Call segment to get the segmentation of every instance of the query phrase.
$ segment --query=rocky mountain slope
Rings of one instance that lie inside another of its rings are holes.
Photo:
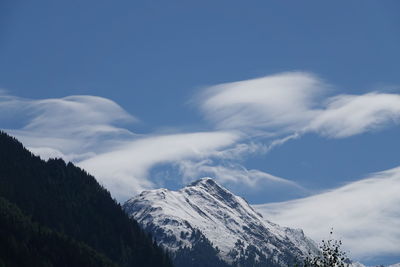
[[[172,191],[165,189],[146,191],[126,202],[123,207],[128,214],[139,222],[145,230],[151,233],[158,243],[172,251],[174,256],[174,262],[177,267],[184,266],[277,266],[292,265],[302,257],[318,252],[316,244],[310,239],[305,236],[302,230],[282,227],[267,220],[254,210],[243,198],[236,196],[210,178],[204,178],[176,191]]]

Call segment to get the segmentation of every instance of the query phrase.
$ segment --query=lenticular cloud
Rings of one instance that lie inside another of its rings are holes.
[[[330,138],[344,138],[384,127],[391,123],[398,123],[400,119],[400,95],[374,92],[361,95],[344,95],[328,96],[330,86],[313,74],[302,72],[288,72],[254,79],[217,85],[205,89],[197,99],[200,108],[206,119],[214,123],[217,128],[224,129],[233,129],[252,134],[263,132],[265,136],[275,136],[285,134],[300,134],[310,132],[314,132]]]

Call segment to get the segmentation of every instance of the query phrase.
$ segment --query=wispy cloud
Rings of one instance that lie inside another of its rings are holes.
[[[391,122],[399,123],[400,117],[400,95],[376,92],[359,95],[344,95],[328,96],[330,86],[314,75],[309,73],[301,72],[288,72],[254,79],[217,85],[206,89],[195,99],[206,119],[214,123],[218,129],[235,129],[256,136],[262,136],[273,140],[277,144],[284,142],[293,138],[281,139],[276,137],[285,134],[295,138],[304,133],[313,132],[332,138],[344,138],[387,126]]]
[[[118,199],[122,200],[142,190],[155,186],[150,175],[152,168],[165,163],[177,167],[183,180],[194,179],[202,175],[212,175],[222,182],[243,184],[253,188],[265,181],[291,187],[300,186],[293,182],[261,170],[247,169],[243,164],[249,155],[264,153],[293,139],[300,138],[304,133],[313,132],[332,138],[342,138],[381,128],[392,122],[398,122],[400,115],[400,96],[395,94],[372,93],[363,95],[346,95],[328,96],[331,87],[315,75],[307,72],[287,72],[255,79],[217,85],[203,89],[194,102],[200,109],[206,119],[214,124],[213,128],[195,132],[180,132],[173,134],[135,133],[127,127],[128,123],[134,123],[139,120],[114,102],[105,98],[93,96],[71,96],[60,98],[35,100],[15,97],[0,91],[0,121],[13,120],[14,127],[5,130],[20,139],[30,150],[46,159],[52,157],[61,157],[82,166],[97,177]]]
[[[400,255],[400,214],[399,210],[400,202],[400,167],[374,174],[367,178],[354,182],[333,190],[305,198],[286,202],[270,204],[257,205],[253,206],[268,219],[286,226],[303,228],[305,233],[316,240],[325,239],[329,230],[332,226],[335,232],[343,241],[345,248],[349,250],[352,256],[360,260],[385,255]]]
[[[93,96],[72,96],[55,99],[43,99],[39,100],[25,99],[7,95],[0,96],[0,109],[2,115],[13,118],[20,118],[24,123],[20,128],[7,130],[12,134],[17,137],[32,150],[46,157],[61,156],[68,160],[76,161],[75,156],[81,159],[83,155],[91,155],[103,149],[98,143],[115,142],[113,141],[108,141],[110,137],[118,139],[132,137],[134,134],[126,129],[115,126],[119,124],[138,121],[135,117],[129,114],[125,111],[117,104],[109,99]]]
[[[241,184],[244,186],[255,187],[261,182],[267,182],[281,184],[298,188],[304,190],[303,188],[294,182],[284,178],[275,176],[271,174],[255,169],[251,169],[249,170],[240,164],[235,164],[230,162],[224,165],[216,164],[211,159],[207,159],[198,162],[188,161],[181,161],[178,163],[179,169],[184,178],[191,180],[195,178],[200,178],[206,176],[214,177],[223,183],[232,183]]]
[[[319,98],[325,93],[328,87],[313,74],[302,72],[288,72],[254,79],[217,85],[207,88],[198,96],[196,100],[205,116],[205,118],[215,123],[216,127],[226,129],[237,129],[249,131],[259,129],[275,131],[296,130],[305,126],[319,112],[313,108],[317,106]]]
[[[149,170],[157,164],[167,163],[171,164],[185,160],[188,161],[200,161],[214,153],[218,150],[233,144],[237,141],[238,137],[232,133],[226,132],[198,132],[196,133],[189,133],[148,137],[122,143],[119,147],[114,147],[111,151],[100,154],[78,163],[78,165],[88,170],[97,177],[99,177],[106,187],[117,194],[120,199],[125,199],[145,189],[150,189],[154,186],[148,176]]]
[[[340,95],[328,98],[326,108],[311,121],[304,131],[314,131],[326,136],[336,138],[342,138],[381,128],[391,123],[398,123],[400,119],[400,95],[379,93],[369,93],[362,95]]]
[[[129,114],[117,104],[109,99],[92,96],[73,96],[56,99],[43,99],[39,100],[27,99],[7,95],[3,94],[0,98],[0,109],[1,119],[20,117],[23,122],[20,128],[5,130],[19,139],[33,152],[45,159],[59,157],[77,164],[96,176],[99,181],[110,190],[117,199],[122,201],[145,189],[150,189],[155,186],[149,176],[149,170],[158,164],[178,162],[182,160],[191,161],[200,161],[212,155],[227,156],[229,152],[221,153],[224,149],[237,143],[241,136],[236,132],[216,131],[168,134],[169,135],[136,134],[121,125],[138,121],[135,117]]]

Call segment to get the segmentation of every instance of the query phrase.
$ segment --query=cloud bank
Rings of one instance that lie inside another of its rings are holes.
[[[226,180],[227,172],[234,174],[233,170],[219,165],[218,161],[231,161],[259,149],[256,145],[248,144],[241,144],[242,134],[237,131],[229,131],[217,130],[163,135],[143,134],[137,134],[120,125],[131,123],[135,123],[138,119],[128,113],[116,103],[108,99],[92,96],[72,96],[56,99],[44,99],[38,100],[24,99],[8,95],[3,94],[0,98],[0,108],[2,119],[19,117],[23,123],[20,128],[5,130],[19,139],[34,153],[45,159],[57,157],[73,162],[95,176],[118,200],[123,201],[144,190],[153,188],[163,185],[163,181],[154,181],[150,174],[151,169],[161,164],[169,164],[180,170],[181,178],[175,176],[177,180],[181,179],[185,182],[200,178],[214,170],[211,174],[222,182]],[[229,181],[238,182],[251,187],[263,176],[264,181],[270,179],[272,183],[295,184],[282,178],[278,179],[273,176],[258,170],[244,171],[243,167],[237,171],[235,176],[231,175]],[[191,165],[191,177],[187,176]],[[247,174],[253,174],[250,179]]]
[[[399,209],[400,203],[400,166],[393,169],[373,174],[369,177],[326,192],[302,199],[279,203],[257,205],[253,205],[264,217],[281,225],[302,228],[305,233],[316,240],[325,239],[331,227],[343,242],[345,248],[349,250],[352,256],[359,260],[364,260],[378,256],[400,254],[400,213]]]
[[[285,185],[289,188],[302,188],[293,181],[255,169],[249,169],[244,166],[244,160],[250,155],[266,153],[290,140],[298,138],[307,133],[314,133],[330,138],[343,138],[382,128],[394,123],[398,123],[400,118],[400,96],[396,94],[387,94],[376,92],[360,95],[329,95],[332,91],[331,86],[312,73],[302,72],[286,72],[254,79],[216,85],[203,89],[192,103],[197,106],[207,122],[211,123],[212,127],[205,127],[197,132],[178,132],[174,134],[135,133],[128,127],[139,120],[113,101],[105,98],[94,96],[70,96],[62,98],[44,99],[24,99],[8,95],[4,91],[0,91],[0,122],[14,121],[14,126],[5,130],[19,139],[32,151],[44,158],[60,157],[73,162],[95,175],[97,179],[107,187],[118,200],[123,200],[143,190],[163,185],[162,181],[155,181],[151,175],[151,170],[164,163],[178,170],[176,179],[185,182],[207,175],[214,177],[223,183],[236,183],[254,189],[261,183]]]

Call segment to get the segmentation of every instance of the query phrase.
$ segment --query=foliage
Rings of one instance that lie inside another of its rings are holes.
[[[327,240],[322,240],[322,244],[320,246],[321,253],[318,255],[305,258],[304,267],[349,267],[349,260],[345,252],[341,248],[342,243],[340,240],[336,240],[332,238],[333,233],[331,230],[330,234],[331,238]]]
[[[83,243],[70,238],[31,221],[20,209],[3,198],[0,197],[0,266],[7,266],[11,267],[16,266],[22,267],[39,266],[53,266],[66,267],[70,266],[105,267],[115,267],[117,266],[104,256],[100,254]]]
[[[30,217],[32,221],[77,241],[84,243],[120,266],[171,266],[168,255],[153,243],[151,239],[139,226],[137,222],[127,216],[118,203],[112,199],[110,193],[105,189],[90,175],[83,170],[70,163],[66,164],[62,159],[51,159],[46,162],[35,156],[27,150],[15,139],[0,131],[0,196],[15,204],[25,215]]]

